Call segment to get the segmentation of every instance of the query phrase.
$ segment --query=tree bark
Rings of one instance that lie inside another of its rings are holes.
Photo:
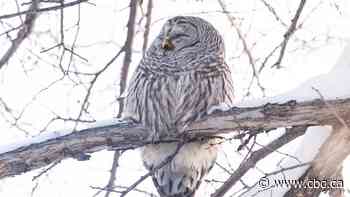
[[[86,154],[109,148],[121,150],[139,147],[149,143],[157,143],[148,140],[148,132],[141,126],[135,123],[125,122],[122,122],[111,125],[103,126],[98,126],[76,132],[60,137],[33,144],[0,154],[0,179],[5,177],[17,175],[32,170],[43,167],[66,158],[75,158],[79,160],[86,160],[90,157]],[[321,125],[332,125],[339,124],[339,116],[348,124],[350,120],[350,99],[328,100],[330,101],[315,100],[306,102],[298,103],[294,101],[290,101],[284,104],[267,104],[259,107],[239,108],[234,107],[229,110],[224,112],[216,111],[202,120],[195,122],[187,127],[184,131],[187,137],[194,138],[224,133],[235,132],[235,130],[260,130],[264,131],[282,127]],[[182,139],[181,135],[162,139],[162,142],[176,141]],[[335,109],[337,116],[333,113]]]

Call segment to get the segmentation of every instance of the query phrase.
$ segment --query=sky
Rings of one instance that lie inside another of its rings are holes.
[[[0,108],[0,126],[1,134],[0,147],[36,136],[43,132],[68,131],[76,124],[70,122],[56,121],[46,127],[51,118],[56,115],[76,118],[90,78],[86,76],[67,78],[60,80],[61,76],[58,66],[61,52],[58,47],[42,54],[42,51],[56,45],[60,37],[59,24],[59,12],[42,13],[38,19],[33,33],[4,68],[0,70],[0,96],[12,110],[15,115],[23,114],[18,122],[19,128],[12,125],[14,118],[4,110]],[[302,25],[288,45],[287,52],[281,69],[270,68],[274,61],[270,61],[259,77],[265,89],[265,95],[269,97],[288,92],[310,78],[328,73],[336,63],[349,38],[350,14],[350,5],[348,1],[324,0],[309,0],[301,17]],[[75,7],[64,9],[65,41],[69,46],[73,41],[78,30],[79,34],[75,51],[89,62],[75,56],[71,66],[82,72],[95,72],[104,66],[117,52],[124,43],[128,13],[128,1],[101,0],[92,2],[96,5],[85,4],[79,9]],[[77,194],[85,196],[93,196],[96,191],[89,186],[103,187],[107,183],[113,154],[109,151],[101,151],[92,155],[92,159],[84,163],[71,159],[65,160],[37,180],[32,181],[33,176],[37,175],[42,169],[11,178],[0,180],[0,196],[73,196]],[[204,18],[213,24],[225,39],[226,59],[232,70],[235,86],[236,103],[254,99],[260,99],[264,94],[254,81],[250,96],[246,96],[252,73],[247,57],[242,51],[242,45],[234,28],[230,26],[217,1],[169,0],[155,0],[150,37],[150,41],[156,36],[166,19],[179,15],[192,15]],[[233,1],[226,0],[227,7],[244,34],[253,55],[256,59],[256,66],[260,66],[263,59],[282,39],[286,28],[282,23],[288,24],[293,16],[299,1],[288,1],[270,2],[277,11],[283,22],[278,21],[259,0]],[[119,57],[98,80],[90,98],[89,113],[82,118],[100,121],[115,117],[118,111],[116,99],[118,97],[120,69],[123,57]],[[117,181],[119,185],[128,186],[146,171],[142,167],[137,151],[128,151],[121,157]],[[144,19],[137,27],[130,74],[142,58],[141,51]],[[234,151],[240,142],[233,142],[224,145],[219,160],[223,162],[227,158],[242,158],[245,154]],[[16,1],[0,0],[0,15],[16,12]],[[261,164],[264,170],[271,171],[275,169],[282,156],[277,155]],[[0,33],[11,27],[21,22],[17,17],[13,19],[0,21]],[[259,136],[258,140],[263,144],[280,135],[282,131]],[[10,44],[5,36],[0,36],[0,56]],[[255,169],[244,178],[247,183],[254,183],[259,173]],[[284,147],[283,151],[293,153],[293,147],[302,144],[302,138],[292,145]],[[205,194],[215,190],[212,186],[203,186],[200,191]],[[149,180],[141,186],[155,193]],[[68,52],[63,59],[63,65],[67,68],[70,58]],[[217,169],[214,175],[223,178],[228,175]],[[135,191],[129,196],[145,196]],[[80,14],[79,28],[76,26],[79,10]],[[231,162],[232,168],[238,167],[238,162]],[[25,10],[27,6],[21,6],[20,10]],[[16,33],[9,33],[13,37]],[[78,127],[83,128],[85,124]],[[81,84],[76,82],[86,82]]]

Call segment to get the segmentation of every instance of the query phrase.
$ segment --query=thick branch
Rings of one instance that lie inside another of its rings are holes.
[[[110,147],[121,150],[139,147],[151,142],[147,140],[149,135],[142,126],[131,123],[121,122],[113,125],[103,126],[87,129],[64,136],[38,143],[16,149],[12,151],[0,154],[0,178],[15,175],[42,167],[46,166],[51,163],[66,158],[73,157],[83,160],[87,158],[83,153],[92,153]],[[196,122],[188,127],[185,132],[189,133],[193,137],[211,135],[222,133],[234,132],[234,130],[245,129],[255,129],[270,130],[276,128],[294,126],[323,125],[339,124],[337,117],[335,117],[332,110],[328,108],[322,100],[315,100],[309,102],[297,103],[293,101],[283,104],[268,104],[259,107],[243,108],[233,108],[225,112],[215,112],[204,119]],[[350,99],[339,99],[326,102],[336,109],[339,116],[343,118],[347,124],[350,120]],[[172,137],[174,138],[163,139],[163,141],[170,141],[179,140],[181,137]]]

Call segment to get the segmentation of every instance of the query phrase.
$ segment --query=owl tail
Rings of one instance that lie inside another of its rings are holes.
[[[160,195],[160,197],[194,197],[195,193],[201,182],[201,177],[196,177],[199,175],[193,175],[193,173],[189,174],[183,174],[175,173],[167,169],[160,169],[162,170],[158,170],[152,178],[154,184],[157,189],[157,190]]]
[[[194,197],[196,191],[200,185],[203,178],[210,170],[215,162],[217,154],[217,145],[213,145],[211,141],[205,142],[194,142],[185,144],[171,161],[160,169],[156,170],[152,177],[155,186],[161,197]],[[161,143],[163,144],[148,145],[142,149],[142,155],[145,166],[149,170],[151,170],[170,155],[174,153],[177,147],[177,143]]]

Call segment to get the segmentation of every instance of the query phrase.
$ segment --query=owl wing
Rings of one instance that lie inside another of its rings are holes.
[[[177,126],[189,124],[199,119],[208,114],[209,110],[214,106],[224,103],[231,106],[233,101],[233,86],[231,74],[226,64],[222,65],[214,65],[206,66],[211,68],[216,67],[215,71],[206,70],[202,69],[193,73],[187,75],[182,78],[178,85],[180,86],[180,92],[177,98],[176,115],[175,123]]]
[[[132,78],[128,89],[128,93],[125,105],[124,118],[130,118],[141,123],[152,132],[152,139],[156,140],[162,137],[172,136],[174,131],[180,131],[188,124],[199,119],[207,114],[211,107],[224,103],[232,106],[233,96],[233,86],[231,74],[228,67],[225,63],[218,65],[215,63],[202,66],[202,70],[194,70],[182,73],[162,74],[145,69],[142,65],[138,67]]]

